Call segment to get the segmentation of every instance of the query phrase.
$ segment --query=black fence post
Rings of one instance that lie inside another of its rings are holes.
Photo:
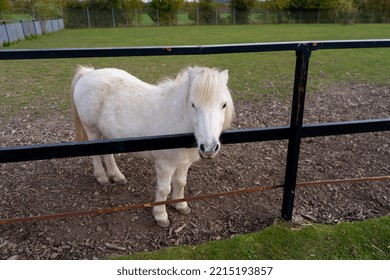
[[[9,34],[6,21],[4,20],[3,22],[5,29],[8,41],[7,43],[11,43],[10,35]]]
[[[282,218],[288,221],[292,220],[296,182],[298,167],[300,146],[302,134],[303,117],[307,78],[308,72],[309,61],[311,54],[311,50],[308,44],[303,44],[301,50],[296,50],[296,63],[294,85],[292,106],[291,113],[290,129],[288,147],[287,159],[285,177],[282,210]]]

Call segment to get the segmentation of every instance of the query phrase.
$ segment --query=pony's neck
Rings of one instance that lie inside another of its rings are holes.
[[[167,121],[171,123],[172,127],[177,127],[177,133],[193,132],[193,130],[190,118],[190,112],[188,112],[189,79],[188,76],[189,75],[181,74],[174,80],[165,81],[161,86],[160,89],[161,90],[160,95],[164,100],[162,105],[166,110]]]

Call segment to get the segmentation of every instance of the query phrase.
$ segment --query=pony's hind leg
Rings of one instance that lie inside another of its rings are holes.
[[[115,160],[114,155],[110,154],[111,155],[105,155],[103,156],[107,170],[107,173],[110,180],[117,183],[122,184],[126,184],[127,182],[126,178],[125,177],[120,171],[116,164]]]
[[[184,198],[184,189],[186,185],[187,181],[187,173],[190,166],[190,164],[183,164],[178,167],[175,172],[172,179],[172,199],[180,199]],[[189,207],[187,202],[180,202],[175,204],[175,207],[181,214],[186,215],[190,213],[191,211],[190,207]]]

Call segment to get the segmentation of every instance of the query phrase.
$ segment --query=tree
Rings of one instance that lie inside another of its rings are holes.
[[[141,1],[143,0],[124,0],[122,4],[125,11],[126,12],[129,23],[133,25],[136,25],[142,22],[142,11],[139,11],[143,9],[144,5],[145,4]]]
[[[62,1],[58,0],[35,0],[32,4],[32,8],[35,12],[37,18],[51,18],[62,17],[62,5],[63,5]]]
[[[179,9],[183,7],[184,3],[184,0],[152,0],[148,5],[147,13],[151,18],[154,22],[160,25],[173,25],[177,20],[177,14]]]
[[[235,23],[240,24],[246,24],[250,22],[249,18],[251,9],[255,6],[256,1],[254,0],[231,0],[230,5],[231,9],[233,10],[233,14],[235,22]]]
[[[368,22],[376,22],[380,23],[387,22],[390,17],[390,0],[361,0],[362,2],[360,6],[359,5],[360,11]]]
[[[283,21],[284,11],[288,9],[290,4],[290,1],[292,0],[270,0],[272,1],[267,1],[265,5],[269,10],[277,12],[278,23],[283,23]]]
[[[116,8],[120,9],[124,7],[122,7],[123,1],[121,0],[89,0],[87,3],[90,8],[102,9],[111,10],[112,8]]]
[[[88,3],[84,1],[74,0],[67,0],[64,6],[65,8],[74,9],[82,9],[87,7],[88,5]]]
[[[0,0],[0,10],[1,12],[6,11],[9,7],[9,0]]]
[[[212,0],[199,0],[199,2],[197,3],[191,3],[190,6],[189,19],[200,24],[215,24],[216,17],[215,9],[216,7]],[[220,22],[220,20],[217,21]]]
[[[334,20],[334,22],[341,22],[344,24],[351,24],[353,23],[358,10],[353,0],[329,0],[329,6],[330,10],[329,12],[331,16]]]
[[[315,22],[319,23],[320,21],[321,10],[327,9],[327,5],[330,0],[290,0],[289,6],[290,16],[296,22],[303,23],[301,22],[311,23]]]
[[[292,0],[272,0],[273,4],[272,6],[277,10],[283,10],[287,8],[288,8],[289,4],[290,6],[290,1]]]

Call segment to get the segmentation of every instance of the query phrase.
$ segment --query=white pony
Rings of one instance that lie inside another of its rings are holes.
[[[167,79],[156,85],[151,85],[142,81],[122,70],[111,68],[97,70],[80,66],[77,70],[71,86],[72,112],[75,120],[76,138],[80,141],[103,139],[150,136],[185,133],[194,133],[197,140],[197,148],[165,150],[142,152],[142,156],[150,158],[154,162],[157,175],[157,184],[156,201],[165,201],[172,190],[171,199],[179,199],[184,197],[184,188],[186,184],[187,171],[192,163],[200,158],[211,159],[220,151],[220,143],[219,138],[222,131],[230,126],[234,111],[232,99],[227,85],[228,79],[228,70],[220,72],[215,69],[198,67],[185,69],[174,79]],[[111,181],[124,184],[128,181],[118,168],[112,155],[103,155],[106,171],[99,156],[93,156],[94,174],[100,184],[105,184]],[[159,226],[164,227],[170,226],[165,205],[153,207],[154,218]],[[182,214],[190,214],[190,209],[186,202],[176,203],[175,208]]]

